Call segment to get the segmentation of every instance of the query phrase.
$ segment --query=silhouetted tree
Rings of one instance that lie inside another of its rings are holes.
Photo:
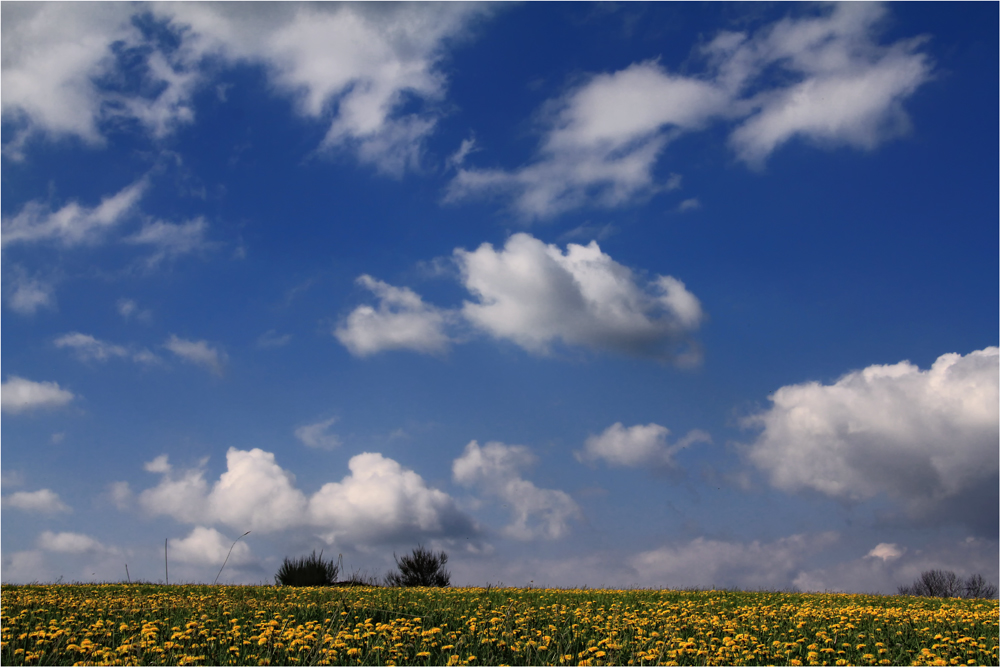
[[[985,581],[981,575],[975,574],[964,580],[953,572],[940,570],[930,570],[922,573],[920,577],[909,586],[898,586],[898,594],[903,595],[933,597],[994,598],[997,594],[997,587]]]
[[[447,554],[443,551],[435,554],[420,545],[409,555],[401,558],[394,556],[399,572],[389,572],[384,579],[387,586],[406,587],[447,587],[450,583],[450,574],[444,567],[448,559]]]

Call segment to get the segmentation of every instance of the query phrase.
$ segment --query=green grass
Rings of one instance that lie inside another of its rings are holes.
[[[998,664],[998,601],[890,596],[721,591],[515,589],[503,588],[299,588],[259,586],[106,585],[0,586],[0,623],[2,627],[1,664],[390,664],[839,664]]]

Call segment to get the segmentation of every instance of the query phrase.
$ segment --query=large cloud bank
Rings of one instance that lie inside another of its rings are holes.
[[[615,206],[671,188],[669,182],[658,183],[653,168],[667,145],[676,137],[724,122],[732,126],[728,140],[739,160],[759,168],[778,147],[797,137],[814,144],[869,149],[907,130],[909,121],[901,103],[932,75],[927,57],[919,52],[920,39],[902,40],[887,46],[878,43],[878,27],[887,10],[873,3],[842,3],[800,18],[787,18],[752,32],[722,32],[693,55],[704,60],[705,71],[697,75],[672,74],[656,60],[635,63],[615,72],[597,74],[545,106],[545,131],[533,161],[515,170],[460,167],[446,198],[452,201],[474,196],[499,195],[510,198],[514,209],[527,219],[549,217],[584,205]]]
[[[865,500],[883,494],[903,505],[913,517],[960,520],[996,535],[998,463],[997,448],[1000,431],[999,348],[991,347],[964,355],[942,354],[927,371],[905,361],[892,365],[875,365],[847,374],[829,386],[815,382],[782,387],[770,397],[773,407],[750,418],[746,424],[764,429],[749,449],[749,459],[768,474],[773,485],[786,491],[811,489],[830,496],[852,500]]]
[[[20,157],[25,141],[35,133],[50,137],[76,137],[92,145],[102,145],[109,128],[116,123],[138,124],[157,138],[194,119],[193,94],[207,83],[215,62],[263,65],[274,91],[292,98],[301,114],[327,126],[322,148],[349,148],[360,160],[394,175],[418,164],[423,139],[434,129],[447,82],[440,65],[447,40],[461,37],[469,21],[488,9],[462,4],[371,6],[330,3],[271,3],[229,5],[225,3],[163,3],[134,5],[123,3],[17,3],[3,6],[3,115],[18,128],[4,146],[9,156]],[[119,83],[125,62],[138,61],[144,65],[141,84],[133,87]],[[156,33],[166,28],[177,41],[173,47]]]

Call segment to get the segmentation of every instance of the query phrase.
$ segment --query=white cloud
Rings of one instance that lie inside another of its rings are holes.
[[[37,409],[60,407],[72,401],[75,397],[74,393],[60,388],[57,382],[36,382],[15,376],[8,376],[7,381],[0,385],[0,406],[3,412],[14,414]]]
[[[655,60],[635,63],[619,71],[592,76],[560,98],[548,102],[543,110],[544,133],[533,161],[514,170],[459,168],[444,200],[455,201],[472,196],[499,195],[511,198],[513,208],[526,219],[550,217],[586,205],[614,207],[675,188],[678,181],[658,182],[653,171],[665,147],[680,134],[700,130],[715,122],[738,123],[729,140],[740,160],[759,168],[773,151],[795,136],[823,145],[845,145],[868,149],[905,131],[909,124],[901,103],[931,76],[927,57],[916,52],[921,40],[903,40],[886,47],[878,45],[876,28],[886,10],[875,4],[845,3],[822,9],[812,17],[783,20],[750,34],[723,32],[696,54],[707,59],[707,69],[698,75],[670,74]]]
[[[145,463],[143,467],[147,472],[158,473],[168,473],[172,470],[172,466],[169,462],[168,454],[161,454],[150,461]]]
[[[135,245],[145,245],[154,247],[154,252],[146,261],[147,265],[151,267],[155,266],[165,259],[173,258],[185,254],[193,253],[208,248],[209,244],[205,238],[207,223],[200,217],[181,224],[177,224],[160,221],[147,222],[139,232],[125,238],[124,242]]]
[[[659,190],[674,189],[674,180],[659,185],[653,180],[652,169],[664,147],[678,132],[703,126],[711,117],[727,111],[728,96],[711,82],[668,74],[655,60],[632,65],[621,71],[595,76],[562,98],[549,103],[548,129],[533,163],[513,171],[470,169],[460,169],[449,188],[445,201],[453,201],[482,192],[514,196],[514,208],[527,218],[549,217],[588,203],[610,208]]]
[[[689,342],[688,334],[699,326],[703,316],[699,301],[688,291],[682,282],[669,276],[659,276],[645,288],[638,285],[631,271],[602,252],[595,241],[587,245],[567,244],[565,255],[556,245],[546,245],[526,233],[511,235],[500,252],[485,242],[476,251],[454,250],[464,285],[479,301],[463,303],[462,313],[469,322],[496,337],[510,340],[530,351],[545,353],[555,341],[597,349],[609,349],[633,355],[678,360],[678,352]],[[697,353],[686,352],[689,359]]]
[[[760,165],[779,145],[797,136],[825,145],[845,145],[868,149],[907,130],[909,123],[901,102],[931,77],[927,56],[915,52],[923,39],[902,40],[884,48],[876,43],[876,28],[887,12],[880,4],[839,4],[821,16],[783,20],[751,37],[726,35],[708,47],[707,52],[723,60],[719,76],[733,89],[747,91],[764,75],[767,67],[777,64],[796,80],[785,87],[758,92],[746,101],[753,113],[731,134],[731,142],[739,157],[752,165]]]
[[[276,331],[272,329],[260,335],[257,340],[257,347],[263,349],[283,347],[289,343],[293,334],[278,335]]]
[[[454,460],[452,469],[455,482],[467,487],[478,487],[486,494],[502,499],[511,509],[513,521],[502,531],[509,537],[519,540],[530,540],[538,538],[557,539],[569,533],[569,520],[579,518],[580,510],[575,501],[563,491],[537,488],[533,483],[522,478],[521,471],[534,463],[535,457],[523,446],[492,442],[480,447],[475,439],[468,444],[460,457]]]
[[[915,516],[932,517],[944,511],[952,521],[984,521],[995,528],[996,520],[998,467],[997,438],[1000,431],[1000,348],[991,347],[962,356],[954,353],[940,356],[928,371],[904,361],[893,365],[875,365],[849,373],[829,386],[814,382],[782,387],[769,397],[773,407],[749,418],[745,424],[764,429],[748,451],[750,461],[769,474],[772,485],[788,491],[810,488],[830,496],[862,501],[883,493],[899,502]]]
[[[865,555],[868,558],[878,558],[884,561],[894,560],[902,556],[906,549],[898,547],[895,543],[880,543]]]
[[[48,489],[41,489],[33,492],[16,492],[3,497],[2,501],[4,507],[11,507],[30,512],[49,513],[72,512],[71,508],[61,501],[58,494]]]
[[[68,348],[73,350],[81,361],[96,361],[103,362],[113,358],[127,358],[140,363],[154,363],[160,360],[155,355],[145,348],[136,350],[99,340],[92,336],[76,332],[62,335],[53,342],[57,348]]]
[[[29,277],[26,271],[20,266],[15,266],[4,279],[5,304],[14,311],[24,315],[32,315],[40,308],[55,308],[54,287],[51,281],[45,281],[38,278]]]
[[[455,167],[459,167],[464,163],[465,159],[468,155],[481,149],[477,147],[475,137],[471,137],[462,141],[459,148],[447,159],[445,164],[446,168]]]
[[[50,531],[45,531],[39,535],[37,542],[38,547],[46,551],[80,554],[85,553],[98,553],[107,551],[106,547],[97,540],[84,534],[69,532],[54,533]]]
[[[778,589],[787,587],[806,565],[809,557],[833,545],[839,539],[837,533],[823,533],[812,535],[795,535],[768,543],[757,541],[746,542],[699,538],[681,544],[664,546],[657,549],[640,553],[630,558],[629,562],[643,582],[655,582],[657,586],[673,588],[707,588]]]
[[[579,462],[593,462],[603,460],[611,466],[634,467],[670,468],[676,467],[674,455],[696,442],[711,442],[711,437],[701,430],[693,430],[672,446],[667,444],[668,429],[655,423],[625,428],[621,422],[612,425],[599,435],[588,437],[583,450],[574,454]]]
[[[271,532],[304,528],[320,531],[326,541],[350,544],[408,540],[413,538],[471,536],[477,531],[473,523],[459,511],[452,498],[440,490],[430,488],[418,474],[377,453],[364,453],[352,457],[348,464],[351,474],[339,481],[325,484],[309,498],[295,486],[295,477],[276,463],[274,454],[256,448],[248,451],[230,448],[227,453],[227,469],[209,489],[202,468],[174,473],[163,455],[146,466],[164,475],[159,485],[141,492],[139,502],[149,513],[169,515],[180,521],[197,524],[223,523],[239,531]]]
[[[337,418],[332,418],[328,420],[313,424],[301,426],[295,430],[295,436],[306,445],[313,448],[322,449],[333,449],[339,447],[341,442],[338,436],[329,432],[329,428],[337,421]]]
[[[133,506],[134,498],[131,488],[128,482],[124,481],[113,482],[108,485],[108,495],[113,504],[120,510],[125,510]]]
[[[143,322],[147,322],[151,319],[152,313],[149,309],[140,309],[136,301],[132,299],[122,298],[117,301],[117,309],[120,315],[127,321],[134,317],[136,319]]]
[[[44,203],[38,200],[29,201],[13,218],[4,218],[2,222],[2,246],[7,247],[11,244],[44,241],[56,241],[65,246],[71,246],[94,242],[105,232],[127,219],[133,211],[147,188],[147,179],[140,179],[113,195],[105,196],[97,206],[87,207],[73,201],[54,212]]]
[[[134,39],[134,31],[128,20],[133,9],[126,4],[8,4],[2,8],[2,65],[4,90],[2,108],[5,120],[14,117],[27,123],[28,128],[40,130],[56,136],[74,135],[92,144],[103,143],[98,127],[104,101],[93,83],[93,78],[105,72],[113,62],[110,46],[114,41]],[[23,130],[14,146],[24,141]]]
[[[366,356],[390,349],[410,349],[426,353],[441,353],[446,351],[451,341],[443,331],[448,315],[443,311],[424,303],[419,295],[408,288],[395,287],[366,275],[361,275],[357,280],[358,284],[372,291],[381,300],[377,310],[368,305],[360,306],[350,313],[345,323],[335,329],[334,335],[354,356]]]
[[[197,525],[187,537],[169,541],[169,558],[187,564],[222,566],[224,562],[228,565],[236,566],[248,564],[254,561],[250,548],[246,542],[241,540],[233,544],[233,540],[223,535],[214,529]]]
[[[952,571],[962,578],[979,573],[988,581],[996,584],[999,580],[996,533],[987,540],[967,538],[957,542],[941,541],[910,548],[900,547],[894,544],[879,544],[864,556],[843,561],[821,568],[805,569],[794,578],[793,585],[803,591],[835,591],[896,593],[899,586],[912,584],[923,572],[934,569]]]
[[[251,63],[264,65],[274,91],[293,97],[300,113],[329,124],[322,147],[346,147],[382,171],[397,174],[418,164],[423,139],[433,130],[438,114],[433,106],[443,98],[447,80],[439,66],[447,42],[461,35],[469,21],[492,10],[459,4],[382,6],[289,3],[235,6],[194,3],[87,5],[52,4],[32,9],[3,7],[4,116],[22,122],[16,140],[7,144],[8,155],[20,156],[27,132],[40,131],[53,136],[74,135],[96,145],[103,143],[103,128],[109,121],[136,120],[158,138],[193,119],[192,94],[208,82],[207,74],[220,60],[226,64]],[[179,41],[174,49],[129,20],[146,11],[163,21]],[[106,84],[124,79],[124,60],[141,59],[143,83],[138,92]],[[111,50],[116,42],[121,58]]]
[[[362,453],[351,458],[348,464],[351,474],[338,483],[327,483],[309,500],[309,509],[313,524],[331,530],[331,536],[349,541],[360,540],[367,542],[398,540],[405,537],[411,538],[469,536],[476,532],[474,524],[462,513],[449,495],[437,489],[430,488],[416,472],[404,469],[400,464],[377,453]]]
[[[696,210],[701,208],[701,202],[696,198],[690,198],[682,201],[678,206],[677,211],[682,212],[692,210]]]
[[[228,357],[224,352],[210,345],[205,341],[192,341],[179,338],[175,335],[171,335],[164,345],[167,349],[188,362],[206,367],[216,375],[222,375]]]

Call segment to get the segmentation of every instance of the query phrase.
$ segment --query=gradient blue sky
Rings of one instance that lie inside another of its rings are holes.
[[[164,4],[3,2],[2,69],[2,578],[4,582],[109,580],[162,578],[163,539],[170,538],[171,581],[213,581],[233,540],[244,533],[219,581],[269,583],[284,556],[343,554],[346,568],[381,573],[417,543],[449,552],[453,584],[765,588],[891,592],[932,566],[998,580],[998,7],[996,3],[792,4]]]

